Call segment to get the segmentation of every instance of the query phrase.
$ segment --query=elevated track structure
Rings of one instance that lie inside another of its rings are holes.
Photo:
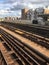
[[[49,39],[47,38],[46,38],[33,34],[30,33],[17,28],[17,30],[15,30],[16,28],[9,26],[10,27],[6,26],[1,26],[0,29],[1,27],[0,31],[1,29],[0,33],[1,37],[0,35],[0,54],[1,58],[0,56],[1,60],[2,63],[1,64],[3,63],[5,65],[5,64],[8,65],[49,65],[49,54],[48,56],[49,48]],[[28,38],[30,40],[32,40],[27,42]],[[38,46],[36,49],[35,46]],[[45,53],[42,53],[43,52],[45,51],[45,52]],[[36,43],[31,43],[34,42]],[[44,54],[46,53],[47,52],[47,54]],[[39,50],[38,48],[39,46]],[[41,52],[39,51],[43,51]]]

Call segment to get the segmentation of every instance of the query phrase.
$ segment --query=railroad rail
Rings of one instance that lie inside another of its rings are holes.
[[[10,26],[3,26],[6,28],[10,30],[15,32],[15,33],[20,35],[32,41],[36,42],[36,44],[38,44],[45,47],[45,48],[49,49],[49,39],[35,34],[30,33],[20,29]]]
[[[4,45],[3,46],[8,50],[6,51],[10,51],[10,53],[8,53],[12,58],[11,62],[12,62],[12,59],[16,64],[16,62],[20,65],[48,65],[49,63],[49,58],[48,58],[39,52],[32,48],[26,44],[25,45],[25,41],[24,43],[19,40],[8,33],[3,30],[0,31],[2,32],[0,32],[4,41],[6,42],[2,44]],[[9,64],[10,61],[7,60]],[[12,52],[11,53],[11,51],[12,51]],[[8,65],[8,64],[7,63],[7,65]],[[11,65],[12,65],[13,64],[11,64]]]
[[[28,26],[31,27],[35,27],[43,29],[49,30],[49,26],[48,25],[44,25],[34,24],[25,24],[19,23],[7,22],[3,21],[5,22],[0,22],[2,24],[11,24],[9,23],[14,24],[18,25],[17,24]]]
[[[6,23],[4,22],[0,24],[4,25],[5,25],[5,24],[9,26],[9,25],[12,26],[13,26],[20,29],[33,33],[43,36],[49,38],[49,26],[44,26],[32,25],[25,25],[21,24],[9,23],[8,22]]]
[[[0,52],[0,65],[7,65],[5,60],[1,51]]]

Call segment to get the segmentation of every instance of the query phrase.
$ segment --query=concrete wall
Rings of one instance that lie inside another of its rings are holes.
[[[18,23],[25,24],[32,24],[31,20],[3,20],[6,22]]]
[[[6,22],[16,23],[23,24],[32,24],[32,21],[30,20],[3,20]],[[39,22],[38,25],[44,25],[43,21],[42,23],[40,22]],[[47,21],[46,20],[45,25],[49,25],[49,22]]]

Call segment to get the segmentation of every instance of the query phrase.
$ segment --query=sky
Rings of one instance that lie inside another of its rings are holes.
[[[19,16],[17,17],[21,16],[21,9],[25,8],[34,9],[40,7],[42,7],[49,6],[49,0],[0,0],[0,17],[13,16]]]

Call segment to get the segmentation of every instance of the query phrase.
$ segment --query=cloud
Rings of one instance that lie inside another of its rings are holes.
[[[17,11],[5,10],[0,10],[0,17],[12,16],[16,16],[20,17],[21,15],[21,11]]]
[[[3,1],[3,4],[8,4],[6,3],[11,4],[17,1],[15,0],[7,0]]]
[[[19,3],[15,3],[13,6],[12,8],[11,6],[11,10],[20,10],[26,7],[28,5],[26,3],[22,3],[18,2]]]
[[[10,11],[4,10],[0,10],[0,14],[2,14],[2,15],[9,12]]]
[[[24,8],[32,8],[41,7],[48,6],[49,4],[49,0],[22,0],[24,1],[21,0],[20,2],[18,1],[13,3],[13,7],[10,8],[10,9],[15,11],[16,10],[20,10]]]
[[[5,15],[6,16],[14,12],[12,11],[6,10],[2,9],[4,10],[0,10],[0,17]]]
[[[49,0],[5,0],[1,2],[0,3],[0,15],[7,15],[11,16],[9,15],[13,16],[11,15],[16,16],[20,16],[21,14],[21,9],[26,8],[32,9],[30,8],[34,9],[40,7],[44,7],[49,5]]]
[[[35,4],[36,5],[40,4],[39,5],[45,4],[44,5],[46,4],[49,5],[49,0],[5,0],[4,3],[5,4],[17,5],[18,4],[19,6],[19,2],[22,6],[23,4],[24,3],[28,3],[26,4],[30,3],[34,5]]]

